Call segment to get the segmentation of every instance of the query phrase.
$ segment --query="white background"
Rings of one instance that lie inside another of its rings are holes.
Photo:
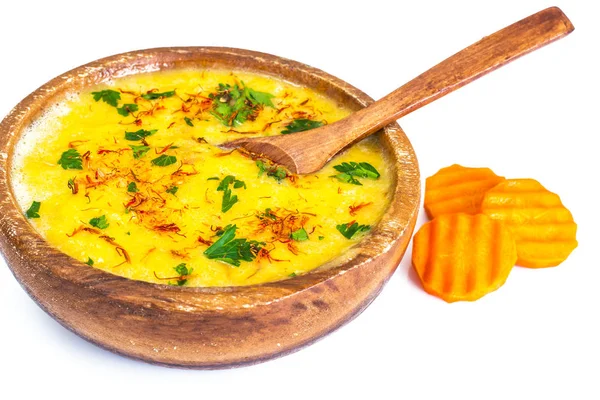
[[[502,288],[476,302],[448,304],[425,293],[410,269],[410,248],[394,276],[374,303],[352,323],[298,353],[255,366],[223,371],[187,371],[154,366],[120,357],[91,345],[60,326],[28,298],[5,265],[0,260],[0,398],[94,399],[187,397],[213,399],[377,398],[386,399],[600,399],[600,262],[598,257],[600,220],[599,109],[599,8],[597,0],[515,1],[369,1],[334,5],[326,2],[180,1],[123,1],[86,3],[6,1],[0,2],[0,115],[6,115],[22,98],[53,77],[79,65],[116,53],[149,47],[209,45],[249,48],[297,60],[335,74],[377,99],[479,38],[548,6],[559,5],[571,19],[577,30],[570,36],[524,58],[400,120],[416,150],[423,179],[446,165],[488,166],[506,177],[533,177],[561,196],[578,223],[579,246],[561,267],[539,270],[515,268]]]

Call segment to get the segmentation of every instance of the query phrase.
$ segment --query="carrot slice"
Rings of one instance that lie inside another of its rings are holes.
[[[558,195],[549,191],[537,181],[532,179],[509,179],[500,183],[485,194],[482,204],[482,212],[494,219],[502,221],[511,229],[516,241],[518,258],[517,264],[528,268],[539,268],[555,266],[563,262],[577,246],[576,235],[577,226],[570,212],[562,203]]]
[[[482,214],[472,215],[459,213],[442,215],[423,225],[414,237],[413,244],[412,263],[426,291],[448,302],[465,300],[473,301],[497,289],[504,284],[517,258],[515,242],[508,228],[503,223],[494,220]]]
[[[432,219],[439,215],[460,212],[471,214],[476,214],[480,212],[480,208],[481,202],[486,191],[493,187],[505,178],[498,176],[489,168],[471,168],[455,164],[441,169],[434,175],[426,179],[424,207],[430,219]]]

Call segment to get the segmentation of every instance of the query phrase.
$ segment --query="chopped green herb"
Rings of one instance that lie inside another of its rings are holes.
[[[295,277],[298,275],[294,272],[291,273],[287,276],[291,277]]]
[[[39,212],[41,204],[41,203],[37,201],[33,201],[31,205],[27,211],[26,212],[26,217],[30,219],[33,218],[40,218]]]
[[[253,102],[267,106],[272,107],[273,109],[274,106],[271,100],[271,99],[275,96],[269,93],[256,91],[250,88],[246,87],[243,89],[248,92],[248,97],[253,100]]]
[[[132,233],[128,231],[128,232],[125,233],[130,236],[131,234]]]
[[[231,209],[231,208],[234,204],[238,202],[238,198],[236,194],[232,196],[232,192],[230,188],[226,188],[224,191],[221,210],[224,213]]]
[[[323,126],[323,122],[320,121],[316,121],[308,119],[296,119],[286,126],[286,129],[281,131],[282,134],[288,134],[305,131],[309,130]]]
[[[281,167],[277,167],[274,171],[271,171],[267,173],[267,175],[275,178],[279,182],[286,178],[288,176],[286,171],[285,168]]]
[[[265,172],[266,172],[267,168],[266,164],[261,160],[257,160],[256,163],[256,164],[259,169],[258,177],[262,176]]]
[[[265,211],[265,212],[259,214],[258,217],[260,219],[268,218],[272,220],[277,220],[277,216],[274,214],[270,208],[266,208]]]
[[[237,180],[234,180],[234,184],[233,187],[237,189],[244,187],[242,188],[246,189],[246,185],[245,182]]]
[[[137,104],[124,104],[121,108],[117,108],[117,112],[121,115],[125,117],[126,117],[131,113],[138,111],[139,108]]]
[[[75,181],[75,178],[70,178],[68,181],[67,185],[70,190],[71,190],[72,194],[77,194],[78,190],[78,185]]]
[[[130,182],[127,187],[127,191],[130,192],[134,193],[138,192],[138,190],[137,186],[135,182]]]
[[[247,120],[253,120],[256,116],[262,106],[274,107],[271,98],[275,96],[268,93],[260,92],[254,90],[247,87],[242,83],[242,88],[237,84],[233,86],[220,83],[216,92],[209,95],[213,102],[213,109],[210,113],[225,126],[239,126]]]
[[[208,180],[206,181],[215,180],[219,180],[219,178],[217,177],[210,177],[206,179]]]
[[[287,170],[285,168],[278,166],[268,166],[265,162],[261,160],[256,160],[256,164],[259,169],[258,177],[262,176],[266,171],[266,175],[275,179],[280,182],[288,176]]]
[[[172,185],[174,186],[169,187],[166,191],[168,193],[175,195],[178,190],[178,186]]]
[[[227,225],[219,239],[203,252],[210,259],[214,259],[225,262],[234,266],[240,266],[242,260],[249,262],[254,259],[264,243],[255,241],[249,241],[244,238],[235,239],[236,225]]]
[[[217,188],[217,191],[223,191],[222,208],[221,208],[223,213],[227,212],[234,204],[238,202],[238,198],[237,195],[233,195],[229,185],[232,184],[235,189],[243,188],[246,189],[246,186],[244,182],[236,179],[233,175],[228,175],[222,180]]]
[[[356,222],[352,222],[354,223],[349,223],[337,225],[336,228],[340,233],[348,239],[352,239],[358,234],[370,230],[370,225],[360,225]]]
[[[340,181],[357,185],[363,185],[354,177],[360,177],[364,178],[377,179],[380,177],[380,173],[371,165],[365,162],[358,163],[354,162],[347,163],[346,161],[341,164],[333,167],[341,174],[331,176],[334,177]]]
[[[171,91],[168,91],[159,93],[157,92],[152,92],[141,95],[141,97],[147,100],[156,100],[156,99],[172,97],[174,94],[175,96],[175,90]]]
[[[70,149],[64,152],[63,152],[59,160],[58,159],[58,164],[62,166],[63,169],[76,169],[80,170],[84,168],[82,168],[82,159],[80,153],[75,149]]]
[[[322,240],[326,237],[324,236],[319,236],[318,239],[320,240]]]
[[[140,141],[146,138],[147,137],[152,135],[158,131],[156,130],[148,130],[140,129],[140,130],[133,132],[125,132],[125,139],[131,141]]]
[[[94,227],[96,227],[100,229],[104,229],[108,228],[109,224],[107,221],[105,214],[101,216],[90,219],[89,224]]]
[[[92,266],[94,265],[94,262],[89,256],[88,259],[86,262],[87,265]]]
[[[154,165],[163,167],[168,166],[174,164],[177,160],[175,156],[172,156],[163,154],[158,157],[152,160],[151,163]]]
[[[133,152],[133,158],[138,159],[142,157],[150,150],[150,146],[140,145],[130,145],[131,148]]]
[[[189,275],[193,269],[192,267],[189,271],[185,262],[180,264],[173,268],[180,276]]]
[[[348,183],[356,185],[362,185],[362,183],[351,175],[346,173],[339,173],[341,174],[334,175],[335,178],[342,182]]]
[[[104,90],[96,92],[92,92],[93,97],[96,102],[100,101],[101,100],[110,105],[114,107],[118,107],[118,100],[120,100],[120,93],[116,91],[112,90]]]
[[[296,241],[304,241],[309,239],[308,234],[304,228],[301,228],[295,231],[290,234],[290,238]]]
[[[217,188],[217,191],[224,191],[229,185],[231,183],[234,181],[235,181],[235,177],[231,175],[228,175],[222,180]]]
[[[179,276],[179,278],[176,283],[178,286],[182,286],[186,284],[187,282],[187,277],[193,273],[193,268],[188,268],[185,262],[180,264],[173,268]]]
[[[185,122],[188,126],[192,127],[194,126],[192,120],[188,117],[187,116],[183,118]]]

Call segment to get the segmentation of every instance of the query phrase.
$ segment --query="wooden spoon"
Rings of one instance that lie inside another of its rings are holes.
[[[383,98],[337,122],[311,130],[293,134],[251,138],[243,138],[222,144],[221,147],[230,149],[240,147],[252,153],[286,167],[291,171],[298,174],[307,174],[320,170],[334,155],[347,146],[375,132],[384,126],[498,68],[517,58],[565,36],[575,29],[564,13],[558,7],[551,7],[532,15],[482,39],[445,60]]]

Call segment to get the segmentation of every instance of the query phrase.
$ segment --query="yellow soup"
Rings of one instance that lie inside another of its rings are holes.
[[[14,191],[25,215],[42,236],[56,248],[82,262],[123,277],[157,283],[190,286],[238,286],[274,281],[305,273],[337,257],[365,238],[388,206],[393,171],[376,138],[364,140],[333,159],[324,169],[312,175],[296,176],[275,165],[239,151],[225,152],[215,145],[244,136],[291,134],[343,119],[350,111],[317,92],[269,77],[249,73],[212,70],[178,70],[125,77],[81,93],[71,94],[31,125],[17,146],[12,174]]]

